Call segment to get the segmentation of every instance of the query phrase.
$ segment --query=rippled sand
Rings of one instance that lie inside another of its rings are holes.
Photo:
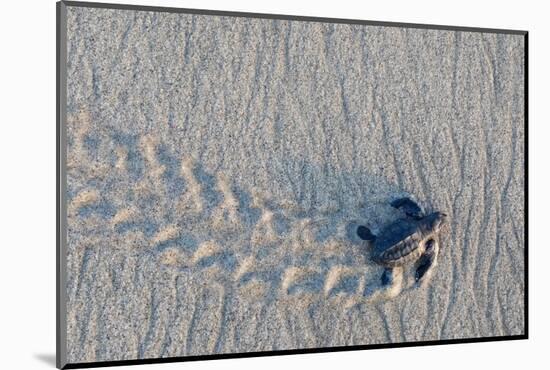
[[[68,7],[67,306],[68,362],[82,362],[340,346],[524,334],[524,66],[523,36],[130,11]],[[452,217],[449,231],[440,236],[442,251],[430,282],[415,288],[412,269],[405,269],[401,290],[380,295],[381,268],[369,260],[369,247],[355,236],[356,224],[366,224],[376,231],[401,215],[387,201],[403,195],[413,196],[427,211],[444,210]]]

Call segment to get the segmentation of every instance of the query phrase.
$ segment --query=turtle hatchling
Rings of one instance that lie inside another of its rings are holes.
[[[373,246],[371,258],[374,262],[385,267],[381,280],[383,286],[392,285],[395,279],[396,270],[401,271],[401,269],[395,269],[404,265],[417,262],[415,280],[420,285],[435,265],[439,250],[439,244],[436,237],[440,231],[448,222],[447,214],[440,212],[434,212],[428,215],[424,215],[422,210],[415,202],[408,198],[399,198],[390,203],[393,207],[399,209],[405,213],[406,217],[397,220],[382,229],[378,235],[374,235],[366,226],[359,226],[356,233],[361,239],[372,242]]]

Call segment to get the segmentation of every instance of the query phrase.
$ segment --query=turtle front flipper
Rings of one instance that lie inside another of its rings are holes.
[[[435,266],[439,250],[439,244],[435,239],[431,239],[426,241],[426,245],[424,254],[420,257],[418,263],[415,275],[415,281],[420,284],[428,279],[433,268]]]
[[[409,198],[405,197],[404,198],[400,198],[393,201],[389,204],[393,207],[402,210],[407,216],[412,217],[416,219],[419,219],[423,217],[423,212],[419,205],[415,202]]]
[[[377,238],[376,237],[370,230],[370,229],[365,226],[361,226],[363,225],[357,227],[357,235],[363,240],[369,241],[373,241]]]

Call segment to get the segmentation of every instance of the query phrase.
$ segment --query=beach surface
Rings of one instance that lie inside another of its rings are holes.
[[[524,36],[497,34],[86,8],[68,7],[67,111],[67,355],[71,363],[312,348],[515,335],[524,334],[524,158]],[[399,289],[384,291],[379,283],[383,268],[370,261],[370,246],[355,235],[357,225],[366,224],[375,232],[403,215],[388,204],[402,195],[415,199],[428,212],[442,210],[450,216],[450,227],[440,235],[441,252],[430,280],[418,288],[414,283],[414,266],[404,269]]]

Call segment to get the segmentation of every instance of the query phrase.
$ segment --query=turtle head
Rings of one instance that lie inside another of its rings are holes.
[[[429,229],[433,232],[436,233],[440,231],[442,227],[444,227],[448,222],[448,215],[442,212],[435,212],[425,217],[426,224]]]

